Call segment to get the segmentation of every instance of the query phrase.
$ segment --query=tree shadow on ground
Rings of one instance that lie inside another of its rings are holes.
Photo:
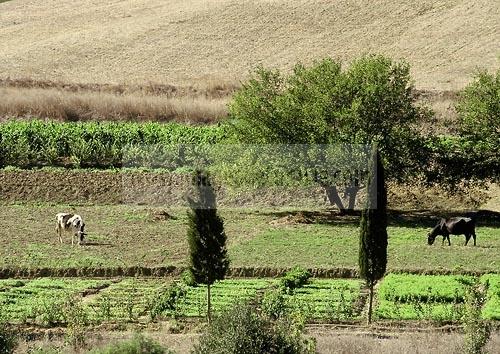
[[[82,246],[92,246],[94,247],[99,246],[111,247],[115,246],[111,243],[107,242],[95,242],[89,241],[91,242],[86,242],[81,245]]]
[[[480,210],[472,212],[468,212],[463,210],[394,210],[390,209],[388,212],[388,226],[394,226],[414,228],[433,228],[441,218],[455,217],[459,216],[476,218],[478,226],[482,226],[500,228],[500,213],[495,211],[485,210]],[[355,226],[359,225],[359,220],[361,213],[358,209],[347,214],[342,214],[337,210],[327,210],[307,211],[309,210],[265,212],[260,214],[271,216],[275,218],[271,223],[276,225],[297,224],[345,225],[351,225]]]

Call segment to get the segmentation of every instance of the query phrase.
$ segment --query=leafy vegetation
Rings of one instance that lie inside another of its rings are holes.
[[[308,270],[301,267],[294,267],[291,271],[287,272],[284,276],[280,278],[280,286],[288,293],[293,291],[294,289],[299,288],[306,284],[308,280],[311,276],[311,274]]]
[[[168,124],[150,123],[120,123],[104,122],[70,123],[34,121],[10,121],[0,124],[0,149],[2,158],[0,167],[8,165],[22,167],[44,166],[97,167],[101,168],[120,167],[125,163],[130,166],[176,168],[185,166],[185,158],[179,150],[179,144],[212,144],[222,141],[226,134],[223,126],[190,126],[172,123]]]
[[[269,286],[270,284],[269,280],[263,279],[229,279],[216,282],[212,285],[212,292],[211,296],[213,309],[215,313],[220,313],[234,305],[240,301],[247,301],[255,298],[257,292]],[[207,314],[207,299],[206,297],[207,285],[199,285],[192,287],[190,286],[185,288],[186,293],[181,297],[177,297],[176,305],[166,309],[161,313],[166,316],[179,317],[205,317]]]
[[[29,281],[25,280],[0,280],[0,304],[2,304],[2,313],[4,317],[10,321],[22,323],[33,323],[44,326],[51,326],[68,322],[68,318],[71,314],[70,309],[73,305],[71,301],[74,295],[77,295],[87,289],[94,289],[110,283],[110,280],[60,279],[50,279],[42,278]]]
[[[489,141],[498,143],[500,132],[500,70],[497,70],[496,74],[490,74],[484,70],[477,73],[474,80],[462,91],[456,108],[460,119],[460,126],[461,134],[472,138],[477,141]]]
[[[314,320],[325,320],[329,321],[350,320],[358,316],[357,309],[355,309],[355,303],[360,295],[361,282],[356,279],[314,279],[309,283],[299,288],[295,289],[293,293],[284,295],[284,299],[288,313],[299,313],[307,319]]]
[[[462,319],[464,327],[465,337],[464,345],[465,353],[475,354],[479,354],[483,353],[483,347],[487,344],[491,332],[491,328],[489,324],[481,318],[481,310],[486,298],[483,290],[478,281],[467,288],[466,297],[465,312]]]
[[[404,62],[394,62],[386,57],[371,55],[355,60],[346,70],[342,71],[341,63],[330,59],[315,62],[310,68],[298,64],[289,76],[285,76],[277,70],[258,69],[254,75],[234,96],[229,108],[236,136],[242,143],[259,144],[377,144],[388,164],[389,178],[402,179],[416,169],[412,168],[424,160],[418,158],[420,149],[415,148],[421,140],[413,125],[422,117],[428,115],[426,111],[416,105],[410,75],[409,65]],[[351,194],[351,202],[359,189],[355,176],[349,175],[344,182],[351,188],[345,190]],[[325,187],[331,203],[335,203],[342,211],[345,207],[340,200],[337,190]]]
[[[473,277],[461,276],[434,276],[399,274],[388,274],[380,284],[378,295],[378,305],[375,312],[380,318],[391,319],[421,319],[441,321],[460,321],[465,309],[464,304],[467,289],[473,284]]]
[[[481,277],[480,282],[487,288],[486,301],[482,313],[483,318],[493,320],[500,320],[500,274],[488,274]]]
[[[125,340],[120,342],[111,344],[104,348],[96,349],[89,352],[89,354],[137,354],[141,353],[156,354],[173,354],[173,351],[168,350],[155,341],[140,334],[135,334],[133,338],[129,340]]]
[[[250,305],[244,305],[238,304],[216,318],[212,325],[210,325],[206,332],[201,338],[199,343],[194,349],[193,353],[202,354],[230,354],[245,353],[249,354],[272,353],[283,353],[298,354],[315,353],[315,342],[308,339],[304,339],[302,335],[303,324],[283,319],[274,321],[259,313]]]

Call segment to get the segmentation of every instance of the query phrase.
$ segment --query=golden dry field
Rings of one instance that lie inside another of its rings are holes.
[[[417,88],[443,91],[460,89],[468,82],[477,67],[492,69],[498,67],[500,28],[500,2],[488,0],[468,1],[464,0],[380,1],[342,0],[252,0],[248,1],[222,0],[212,1],[190,0],[118,0],[108,1],[82,0],[78,1],[50,0],[45,1],[12,0],[0,3],[0,77],[27,78],[65,82],[134,84],[147,82],[168,83],[175,85],[205,85],[211,82],[233,82],[243,78],[257,65],[287,69],[299,61],[306,62],[329,56],[348,61],[365,53],[373,52],[407,60],[411,65]]]

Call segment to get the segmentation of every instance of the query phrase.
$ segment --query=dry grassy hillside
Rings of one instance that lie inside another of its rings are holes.
[[[0,3],[0,78],[27,78],[68,82],[133,84],[147,82],[170,83],[176,85],[195,85],[200,82],[241,79],[257,64],[288,68],[298,61],[308,61],[329,55],[348,60],[363,53],[377,52],[408,60],[412,66],[417,87],[425,89],[455,90],[467,83],[476,67],[497,68],[500,51],[500,2],[489,0],[419,0],[380,0],[376,1],[344,0],[113,0],[106,1],[88,0],[73,1],[58,0],[13,0]]]

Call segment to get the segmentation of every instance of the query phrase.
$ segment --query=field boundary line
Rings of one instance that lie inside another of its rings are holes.
[[[48,267],[34,268],[28,268],[8,267],[0,268],[0,279],[15,278],[68,277],[91,277],[99,278],[122,277],[158,277],[177,276],[187,269],[186,267],[167,266],[156,267],[134,266],[129,267],[109,267],[93,268],[87,267],[77,268],[73,267],[67,268],[52,268]],[[281,268],[267,267],[234,267],[229,269],[227,276],[231,278],[273,278],[283,276],[286,272],[290,271],[292,267]],[[495,272],[487,271],[452,270],[440,269],[431,270],[421,269],[389,269],[386,274],[392,273],[399,274],[404,273],[420,275],[462,275],[481,276],[485,274],[496,274]],[[309,268],[313,278],[359,278],[357,269],[353,268]]]

